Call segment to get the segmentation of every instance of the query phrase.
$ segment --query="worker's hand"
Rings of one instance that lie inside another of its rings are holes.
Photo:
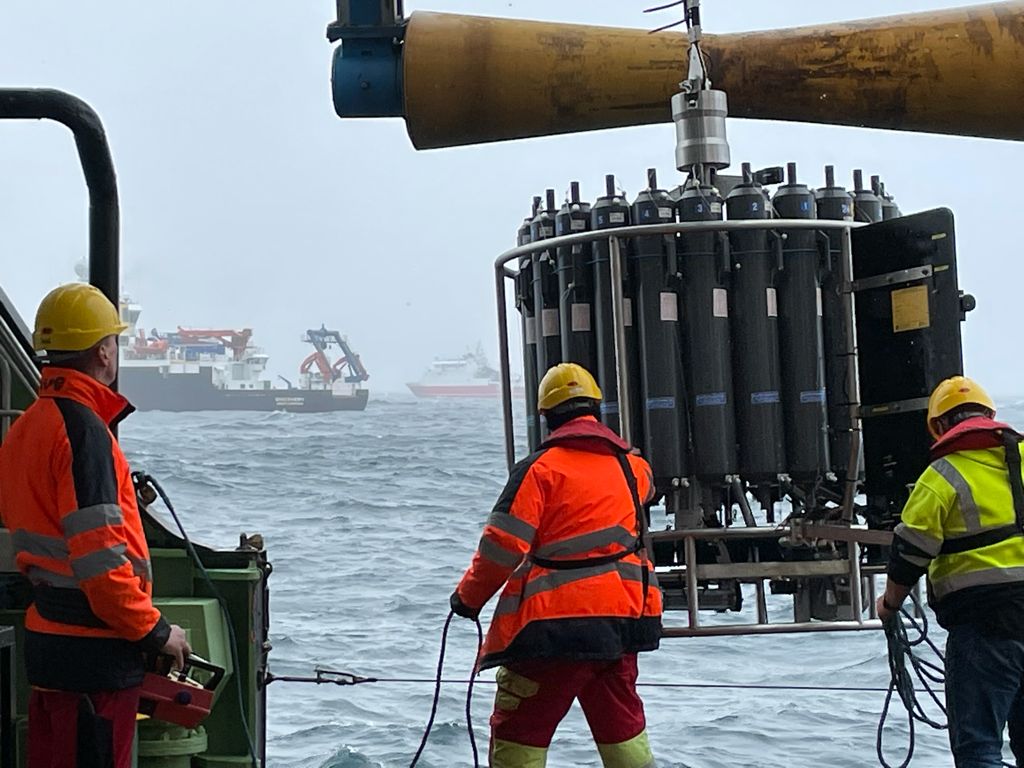
[[[475,609],[464,604],[457,591],[452,593],[450,600],[450,605],[452,612],[461,617],[469,619],[477,619],[481,609]]]
[[[888,621],[899,613],[899,609],[892,610],[886,605],[885,596],[883,593],[876,601],[876,611],[879,618],[883,623]]]
[[[185,660],[192,650],[187,641],[185,632],[179,625],[171,625],[171,631],[167,641],[161,650],[162,653],[170,656],[174,659],[173,668],[178,670],[183,669]]]

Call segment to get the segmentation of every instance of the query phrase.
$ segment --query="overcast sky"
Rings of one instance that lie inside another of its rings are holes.
[[[458,353],[481,340],[494,358],[496,343],[491,266],[495,254],[510,246],[533,195],[580,179],[587,200],[600,194],[604,173],[615,173],[631,197],[644,185],[644,168],[657,166],[662,183],[676,183],[673,127],[667,125],[418,153],[411,146],[401,120],[341,121],[332,110],[329,87],[331,53],[323,31],[335,12],[331,0],[175,0],[169,3],[105,0],[101,3],[7,0],[0,3],[0,83],[12,86],[50,86],[67,90],[91,102],[106,123],[121,190],[123,286],[142,307],[144,327],[252,326],[276,373],[292,374],[307,351],[298,340],[305,328],[325,323],[346,332],[371,372],[371,388],[394,389],[418,377],[433,357]],[[956,215],[961,287],[977,295],[979,305],[964,328],[966,369],[1000,393],[1024,395],[1015,343],[1022,266],[1019,178],[1024,166],[1024,146],[1018,143],[733,119],[728,129],[735,169],[745,159],[758,166],[799,162],[803,178],[818,186],[822,165],[833,163],[848,187],[851,168],[882,174],[905,212],[947,205]],[[7,123],[0,126],[0,281],[30,323],[37,301],[49,288],[74,277],[73,264],[86,253],[86,195],[72,141],[61,126]],[[707,0],[704,5],[705,30],[713,33],[781,27],[970,4],[919,0],[795,3]],[[644,2],[434,2],[407,2],[407,12],[414,8],[638,27],[653,27]]]

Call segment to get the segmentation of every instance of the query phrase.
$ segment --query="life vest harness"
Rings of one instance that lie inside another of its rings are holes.
[[[530,562],[542,568],[553,570],[573,570],[597,567],[618,562],[631,555],[638,555],[641,559],[643,595],[641,617],[646,603],[650,583],[649,562],[645,552],[644,533],[646,529],[646,517],[639,498],[636,478],[624,453],[620,450],[614,453],[626,480],[634,506],[636,526],[636,536],[633,545],[615,553],[577,558],[564,558],[554,559],[541,557],[531,553],[526,557]]]
[[[1022,436],[1008,429],[998,429],[996,433],[1004,449],[1015,515],[1015,522],[1009,524],[981,532],[970,536],[944,541],[940,549],[940,555],[956,554],[997,544],[1015,536],[1024,535],[1024,482],[1021,475],[1022,467],[1019,445],[1022,440]]]

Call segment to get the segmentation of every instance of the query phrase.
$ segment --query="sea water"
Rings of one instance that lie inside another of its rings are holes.
[[[469,562],[485,520],[506,479],[500,410],[492,401],[420,401],[396,396],[372,399],[365,412],[312,415],[277,413],[137,413],[122,425],[122,441],[134,468],[146,470],[161,480],[195,541],[233,549],[241,532],[263,534],[274,570],[271,580],[271,670],[277,674],[309,675],[316,664],[379,678],[433,678],[449,596]],[[661,768],[731,768],[735,766],[874,766],[875,732],[884,697],[883,692],[803,691],[642,686],[651,743]],[[270,768],[407,767],[418,745],[432,701],[433,684],[385,682],[346,687],[277,683],[269,686],[268,761]],[[884,688],[888,681],[884,636],[879,631],[664,640],[659,651],[640,655],[640,683],[786,684]],[[420,765],[428,768],[473,766],[466,729],[464,684],[444,686],[437,721]],[[557,731],[547,764],[553,768],[601,765],[581,712],[575,706]],[[471,621],[455,620],[450,637],[445,676],[464,681],[472,665],[477,639]],[[918,726],[914,764],[926,768],[951,765],[946,734]],[[493,670],[479,676],[471,712],[481,754],[486,755],[487,723],[493,696]],[[899,764],[908,740],[904,714],[897,701],[886,732],[891,764]],[[791,599],[779,595],[768,599],[772,621],[791,619]],[[670,612],[665,623],[683,624],[686,616]],[[1024,416],[1023,408],[1010,408],[1000,416]],[[656,512],[651,527],[665,527]],[[727,614],[717,620],[752,620]]]

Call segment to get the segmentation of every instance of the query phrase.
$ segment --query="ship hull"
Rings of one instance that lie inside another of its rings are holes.
[[[329,390],[281,389],[228,390],[214,387],[210,368],[202,368],[198,373],[178,374],[163,374],[157,369],[145,369],[124,367],[119,376],[119,389],[138,410],[183,412],[192,411],[284,411],[300,413],[315,413],[365,410],[368,398],[368,390],[355,390],[351,395],[336,395]]]

